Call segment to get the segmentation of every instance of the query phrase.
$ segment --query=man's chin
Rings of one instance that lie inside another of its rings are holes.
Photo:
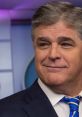
[[[49,81],[44,83],[47,85],[50,86],[61,86],[65,84],[65,82],[63,81]]]

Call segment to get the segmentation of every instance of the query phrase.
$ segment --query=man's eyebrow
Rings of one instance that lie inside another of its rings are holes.
[[[61,41],[67,41],[74,42],[74,41],[71,37],[67,37],[61,36],[63,37],[58,37],[58,40]]]
[[[49,38],[47,37],[38,37],[37,41],[44,41],[49,42]]]

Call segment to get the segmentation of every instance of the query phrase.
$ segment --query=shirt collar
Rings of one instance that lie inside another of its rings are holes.
[[[58,94],[54,92],[46,85],[39,79],[41,78],[38,78],[38,83],[41,88],[46,95],[50,101],[52,105],[53,106],[55,106],[59,101],[60,103],[60,100],[66,95],[62,94]],[[82,98],[82,90],[79,94]]]
[[[53,106],[59,102],[65,95],[61,94],[58,94],[54,92],[46,85],[39,79],[38,78],[38,83],[41,88],[46,95],[50,101],[52,105]]]
[[[82,98],[82,90],[79,94]]]

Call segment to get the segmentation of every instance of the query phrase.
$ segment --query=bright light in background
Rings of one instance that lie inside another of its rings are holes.
[[[10,0],[0,0],[0,19],[4,19],[11,18],[12,20],[16,19],[14,20],[18,19],[16,20],[20,19],[18,20],[25,19],[31,19],[36,9],[42,5],[50,1],[59,1],[57,0],[12,0],[14,1]],[[68,2],[70,2],[77,6],[82,6],[82,0],[67,0]],[[65,0],[62,1],[67,1]]]
[[[0,10],[0,20],[9,19],[10,19],[10,11],[8,10]]]

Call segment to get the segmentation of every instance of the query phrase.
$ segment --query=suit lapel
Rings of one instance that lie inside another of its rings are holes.
[[[26,105],[25,110],[29,115],[29,117],[58,117],[56,113],[53,108],[48,99],[39,86],[38,83],[35,83],[33,87],[33,89],[32,87],[29,93],[29,95],[31,99],[29,103],[28,105],[27,103],[27,107]],[[26,101],[28,102],[28,97],[26,97]]]
[[[54,110],[49,104],[45,103],[46,104],[42,103],[42,101],[36,101],[32,103],[27,107],[27,110],[29,117],[57,117],[57,115]]]

